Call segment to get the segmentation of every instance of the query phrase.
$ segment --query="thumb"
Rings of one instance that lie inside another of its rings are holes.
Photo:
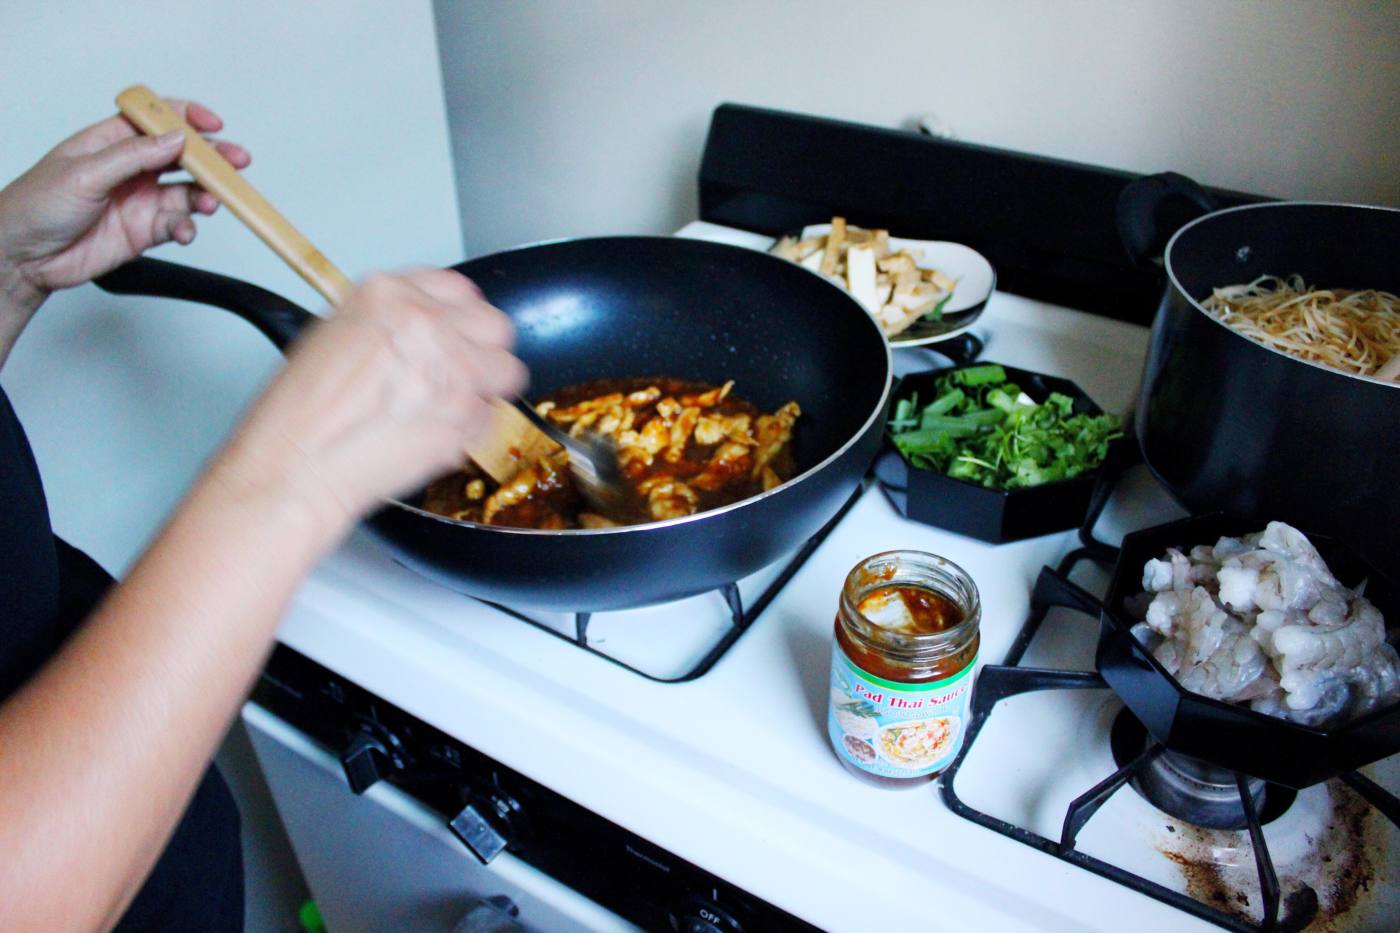
[[[183,149],[184,135],[183,130],[175,130],[157,137],[139,136],[117,142],[82,159],[82,178],[92,194],[104,196],[112,189],[139,174],[172,166]]]

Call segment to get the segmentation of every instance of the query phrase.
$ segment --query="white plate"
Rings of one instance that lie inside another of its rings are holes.
[[[958,283],[939,317],[924,316],[896,337],[888,339],[893,348],[922,346],[954,337],[966,331],[980,314],[995,287],[996,275],[991,263],[976,250],[957,242],[917,240],[890,236],[889,241],[892,251],[906,250],[918,256],[918,264],[921,268],[938,269]],[[802,239],[830,234],[830,223],[804,227],[799,235]]]

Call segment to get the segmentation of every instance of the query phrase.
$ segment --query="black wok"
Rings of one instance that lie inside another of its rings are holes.
[[[795,399],[803,409],[792,440],[798,469],[793,479],[762,495],[696,516],[616,529],[553,531],[502,528],[448,519],[417,508],[418,496],[390,503],[367,520],[370,528],[408,567],[461,592],[518,607],[584,612],[633,607],[686,597],[743,577],[787,554],[820,529],[853,492],[879,447],[891,375],[889,349],[875,322],[847,293],[792,263],[738,247],[667,237],[615,237],[547,243],[486,256],[453,267],[473,279],[518,327],[518,354],[531,370],[533,395],[598,378],[667,375],[713,383],[736,379],[736,393],[768,411]],[[107,291],[191,300],[224,308],[242,316],[284,349],[315,316],[282,298],[243,281],[145,258],[121,267],[97,282]]]

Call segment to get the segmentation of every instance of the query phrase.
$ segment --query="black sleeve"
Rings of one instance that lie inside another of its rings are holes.
[[[58,639],[60,643],[93,611],[114,583],[114,578],[87,554],[55,536],[54,540],[58,558],[60,583],[59,606],[56,625],[59,630]]]

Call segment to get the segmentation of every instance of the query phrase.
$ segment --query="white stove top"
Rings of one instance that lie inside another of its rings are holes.
[[[357,534],[317,570],[299,592],[283,626],[281,641],[405,710],[664,848],[825,929],[1119,930],[1179,930],[1212,928],[1171,907],[959,818],[945,807],[934,784],[894,792],[868,786],[846,773],[829,747],[825,726],[832,626],[840,585],[852,564],[876,551],[907,547],[943,554],[969,570],[983,597],[983,661],[1000,661],[1026,617],[1036,573],[1077,545],[1072,531],[997,547],[902,519],[877,488],[870,488],[713,671],[690,683],[652,683],[483,604],[425,581],[397,564],[364,533]],[[1113,770],[1106,748],[1083,751],[1083,733],[1107,729],[1106,693],[1095,691],[1095,708],[1082,697],[1009,703],[1046,708],[1017,724],[994,717],[958,779],[958,791],[973,805],[1054,837],[1067,800]],[[1146,346],[1146,329],[998,293],[974,329],[988,342],[983,358],[1073,378],[1107,410],[1123,410],[1133,398]],[[717,592],[652,609],[595,615],[588,632],[596,645],[654,673],[673,677],[692,666],[714,635],[728,626],[728,607]],[[1181,514],[1146,480],[1116,499],[1099,528],[1105,535]],[[1082,836],[1086,848],[1114,846],[1097,838],[1101,827],[1131,823],[1140,837],[1164,818],[1125,790]],[[766,237],[694,223],[680,234],[762,247]],[[1173,884],[1171,861],[1149,845],[1128,866]],[[939,359],[926,351],[899,351],[898,371],[931,368]],[[781,569],[781,563],[740,583],[748,601]],[[533,616],[571,633],[572,618]],[[1028,766],[1014,751],[1036,748]]]

